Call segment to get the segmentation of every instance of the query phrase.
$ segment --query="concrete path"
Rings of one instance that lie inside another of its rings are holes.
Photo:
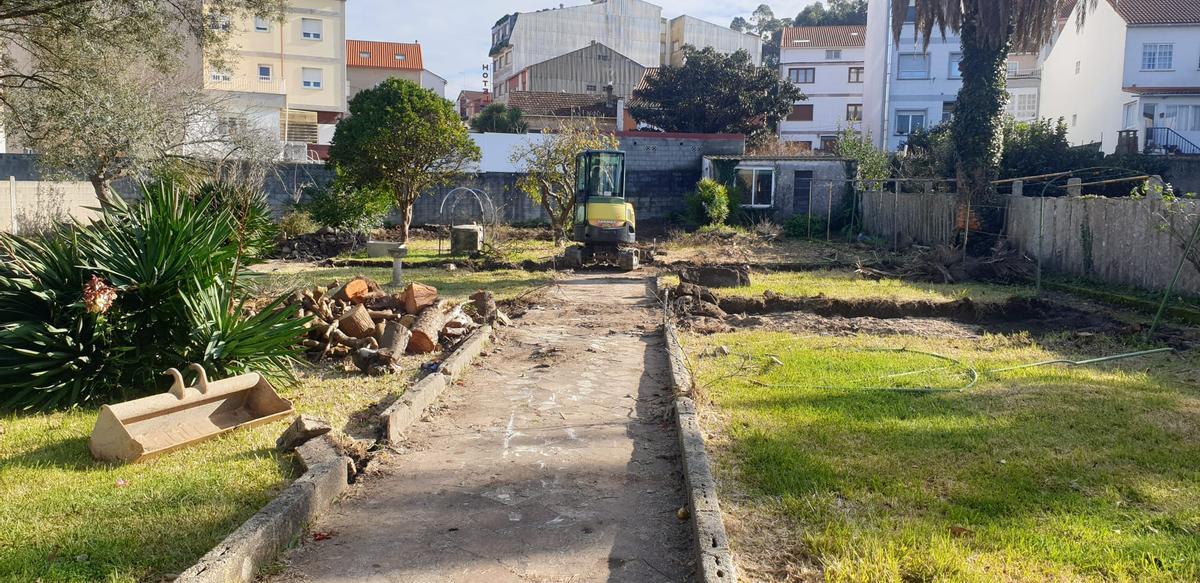
[[[464,385],[452,387],[443,398],[444,408],[414,428],[400,455],[390,457],[353,498],[343,501],[313,530],[333,533],[329,540],[307,542],[286,557],[284,569],[272,581],[357,582],[685,582],[694,572],[688,524],[675,516],[686,503],[666,380],[667,362],[654,311],[645,299],[645,280],[620,277],[578,276],[563,281],[511,328],[503,329],[497,347],[472,369]]]

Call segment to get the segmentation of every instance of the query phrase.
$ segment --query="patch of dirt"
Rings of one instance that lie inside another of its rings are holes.
[[[792,312],[779,314],[751,316],[741,315],[729,317],[724,321],[732,328],[752,328],[773,331],[794,332],[824,336],[855,336],[861,334],[883,336],[901,335],[931,338],[976,338],[982,335],[983,329],[979,326],[935,318],[892,318],[825,316],[804,312]]]

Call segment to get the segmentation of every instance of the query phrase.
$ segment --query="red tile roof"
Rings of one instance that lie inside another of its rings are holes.
[[[347,40],[346,66],[351,67],[378,68],[410,70],[424,70],[421,45],[416,43],[402,43],[375,41]]]
[[[648,87],[648,80],[651,76],[656,75],[659,69],[658,67],[649,67],[644,70],[643,74],[634,88],[633,91],[643,90]]]
[[[1124,87],[1123,91],[1129,93],[1148,95],[1200,95],[1200,87],[1147,87],[1132,86],[1128,87]]]
[[[781,44],[781,49],[796,48],[823,47],[861,47],[865,46],[866,27],[859,25],[838,25],[830,26],[791,27],[784,29]]]
[[[604,99],[594,95],[547,92],[515,91],[506,96],[508,106],[519,109],[527,116],[586,117],[616,117],[615,104],[610,104]]]
[[[1200,0],[1107,0],[1126,22],[1131,25],[1193,24],[1200,24]]]

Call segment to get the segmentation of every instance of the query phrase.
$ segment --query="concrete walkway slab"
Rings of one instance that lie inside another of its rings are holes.
[[[689,524],[675,515],[686,503],[668,385],[668,364],[652,304],[645,299],[646,280],[622,277],[577,276],[563,281],[511,328],[501,329],[496,348],[469,372],[464,384],[451,387],[442,398],[447,407],[411,429],[404,453],[395,457],[353,497],[336,506],[313,530],[334,533],[328,540],[306,543],[286,556],[285,567],[271,581],[443,583],[448,582],[680,582],[692,579],[694,569]]]

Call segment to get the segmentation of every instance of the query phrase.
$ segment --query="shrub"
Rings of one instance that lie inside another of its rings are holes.
[[[827,230],[826,220],[822,217],[806,214],[798,214],[789,217],[783,226],[784,235],[789,238],[824,238]]]
[[[378,227],[395,206],[395,199],[392,193],[381,187],[356,187],[339,171],[333,182],[325,187],[310,187],[306,192],[309,201],[302,207],[320,226],[360,233]]]
[[[313,219],[311,215],[308,211],[301,209],[296,209],[286,213],[281,217],[278,227],[280,232],[283,237],[288,239],[303,235],[312,233],[318,230],[319,226]]]
[[[704,226],[719,226],[725,224],[730,214],[729,201],[729,195],[725,186],[712,179],[706,178],[697,183],[697,190],[688,196],[687,202],[689,211],[689,218],[697,224]]]
[[[62,225],[44,239],[0,234],[0,385],[0,404],[6,408],[43,409],[102,403],[162,390],[161,371],[196,361],[216,376],[256,371],[273,380],[290,380],[296,345],[304,330],[304,320],[291,318],[296,308],[281,308],[283,297],[249,316],[233,283],[239,266],[247,262],[245,239],[239,232],[239,221],[229,207],[218,203],[214,192],[195,196],[164,188],[145,191],[142,201],[134,206],[119,200],[104,207],[95,222]]]

